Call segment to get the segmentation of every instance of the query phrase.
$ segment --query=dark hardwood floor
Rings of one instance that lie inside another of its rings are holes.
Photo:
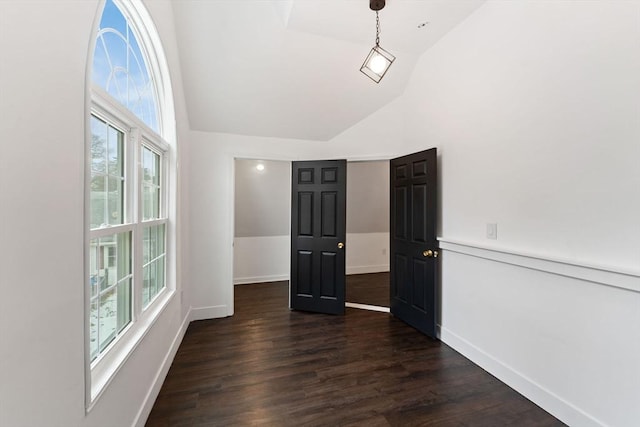
[[[351,275],[346,276],[346,301],[348,302],[386,307],[390,306],[389,272],[383,272],[381,273],[375,273]]]
[[[349,309],[344,317],[291,311],[287,308],[288,282],[275,282],[235,287],[235,317],[194,322],[190,325],[147,422],[147,426],[489,426],[558,426],[563,424],[441,342],[431,340],[386,313]]]

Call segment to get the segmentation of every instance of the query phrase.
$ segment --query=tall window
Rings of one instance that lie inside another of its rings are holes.
[[[114,371],[114,367],[124,360],[142,334],[141,329],[149,327],[163,295],[167,296],[167,271],[172,261],[167,250],[171,230],[169,188],[173,173],[169,146],[161,134],[163,114],[159,101],[166,90],[158,80],[159,63],[165,58],[157,58],[158,46],[148,46],[144,43],[153,40],[148,28],[142,25],[140,0],[106,0],[96,37],[95,51],[92,59],[90,133],[87,149],[88,190],[86,203],[88,227],[87,268],[87,290],[88,367],[92,384],[88,395],[91,402]]]

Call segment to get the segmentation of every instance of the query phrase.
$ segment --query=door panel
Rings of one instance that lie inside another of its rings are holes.
[[[321,292],[320,294],[322,298],[330,298],[337,299],[336,287],[337,263],[337,253],[322,252],[321,264],[322,264],[321,270],[322,274],[321,281]]]
[[[436,235],[436,199],[437,195],[436,168],[437,155],[436,148],[391,160],[390,167],[391,184],[390,189],[391,196],[390,217],[392,234],[390,238],[391,261],[390,265],[391,295],[391,313],[395,316],[431,337],[436,337],[438,295],[436,291],[438,249]]]
[[[427,228],[425,210],[426,212],[427,185],[423,184],[412,185],[412,228],[413,242],[425,243],[427,240]]]
[[[311,286],[312,270],[312,252],[308,251],[298,251],[297,260],[297,283],[299,284],[298,291],[299,295],[311,296],[312,294]]]
[[[324,237],[336,237],[337,232],[336,228],[338,220],[336,216],[337,214],[337,192],[321,192],[322,208],[322,222],[321,235]]]
[[[298,220],[298,235],[303,236],[312,236],[313,232],[313,193],[309,192],[302,192],[299,194],[298,205],[298,210],[297,214]]]
[[[290,304],[292,309],[344,315],[345,293],[345,255],[344,244],[346,233],[346,160],[330,161],[292,162],[292,178],[291,271]]]

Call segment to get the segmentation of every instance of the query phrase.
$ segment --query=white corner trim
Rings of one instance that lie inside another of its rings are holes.
[[[181,344],[190,322],[191,314],[191,308],[190,308],[174,338],[170,347],[153,381],[152,385],[149,389],[141,407],[136,416],[132,425],[134,427],[144,427],[159,393],[177,352]]]
[[[289,281],[289,274],[283,275],[270,275],[264,276],[246,277],[242,277],[234,278],[234,285],[240,285],[258,283],[268,282],[283,281]]]
[[[576,279],[589,282],[627,290],[640,293],[640,271],[626,271],[615,267],[591,265],[577,261],[521,252],[507,248],[490,246],[475,242],[467,242],[439,237],[440,248],[447,252],[452,252],[485,259]]]
[[[218,306],[200,307],[196,307],[198,308],[191,307],[189,321],[191,322],[193,321],[210,319],[228,317],[228,309],[227,305],[216,305]]]
[[[578,408],[501,361],[477,347],[465,339],[444,327],[441,327],[441,340],[445,343],[480,367],[524,396],[568,425],[572,426],[595,427],[605,427],[604,423]]]

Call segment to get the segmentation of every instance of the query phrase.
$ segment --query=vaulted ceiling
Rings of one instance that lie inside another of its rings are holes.
[[[179,0],[173,3],[179,52],[190,124],[193,130],[261,136],[317,140],[329,140],[402,94],[419,56],[478,8],[484,0],[388,0],[385,8],[380,12],[381,28],[381,46],[395,55],[396,60],[380,84],[376,84],[358,71],[375,40],[375,13],[370,11],[368,0]]]

